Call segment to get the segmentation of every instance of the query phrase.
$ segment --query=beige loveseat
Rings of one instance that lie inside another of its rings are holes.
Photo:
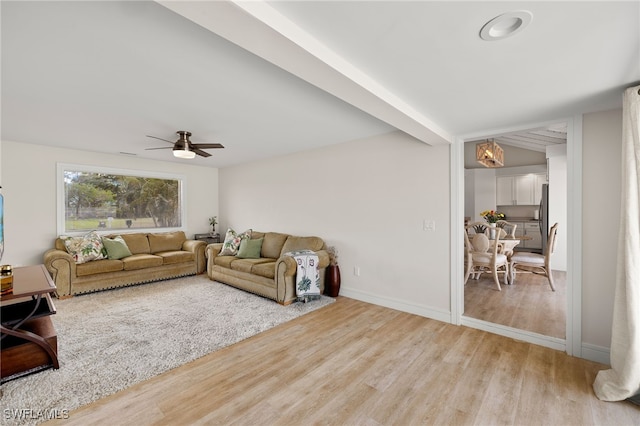
[[[223,243],[208,245],[206,250],[207,262],[207,272],[210,279],[220,282],[272,299],[283,305],[289,304],[296,300],[296,292],[295,288],[297,265],[293,257],[283,255],[286,253],[299,250],[313,250],[318,256],[318,263],[320,275],[320,291],[324,293],[324,285],[325,271],[329,263],[329,258],[324,241],[318,237],[300,237],[281,233],[252,231],[251,240],[263,238],[262,246],[260,250],[260,258],[254,259],[239,258],[235,256],[219,256]]]
[[[55,248],[48,250],[44,255],[44,263],[56,284],[58,296],[74,295],[153,281],[203,273],[206,266],[205,251],[206,245],[205,241],[188,240],[182,231],[166,233],[140,233],[120,234],[132,255],[119,259],[108,259],[94,260],[84,263],[76,264],[73,257],[66,250],[64,242],[59,238],[55,240]]]

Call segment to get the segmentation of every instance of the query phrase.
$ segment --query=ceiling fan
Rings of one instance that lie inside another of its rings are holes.
[[[224,148],[224,146],[218,143],[192,143],[189,138],[192,134],[187,131],[176,131],[180,138],[174,142],[157,137],[148,135],[146,136],[148,137],[164,141],[173,145],[173,147],[168,147],[148,148],[145,150],[166,149],[173,148],[173,155],[178,158],[191,159],[198,155],[205,157],[211,156],[210,153],[203,151],[203,149]]]

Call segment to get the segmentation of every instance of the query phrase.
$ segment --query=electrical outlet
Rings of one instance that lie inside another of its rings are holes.
[[[431,220],[426,220],[426,218],[423,222],[423,230],[426,231],[435,231],[435,221]]]
[[[360,276],[360,268],[358,266],[354,266],[354,276]]]

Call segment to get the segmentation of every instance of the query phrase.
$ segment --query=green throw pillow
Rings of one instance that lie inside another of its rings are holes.
[[[263,241],[263,237],[258,239],[243,239],[240,244],[237,256],[238,258],[251,259],[259,259],[262,245]]]
[[[123,238],[121,236],[117,236],[113,238],[102,237],[103,244],[106,249],[107,253],[109,259],[121,259],[125,257],[131,256],[132,254]]]

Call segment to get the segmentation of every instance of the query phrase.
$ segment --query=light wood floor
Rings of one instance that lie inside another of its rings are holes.
[[[548,336],[564,339],[566,334],[566,273],[562,271],[553,271],[554,282],[556,289],[555,293],[551,290],[546,277],[529,273],[519,273],[514,285],[504,285],[500,274],[502,292],[498,290],[490,274],[482,274],[479,280],[470,278],[464,289],[464,315],[470,317],[523,330],[534,332]]]
[[[336,303],[202,358],[70,413],[70,419],[56,422],[67,425],[185,425],[190,424],[239,425],[413,425],[442,424],[465,425],[631,425],[640,421],[640,408],[627,402],[615,403],[601,402],[595,397],[591,386],[597,372],[606,366],[568,356],[561,352],[473,329],[445,323],[341,297]]]

